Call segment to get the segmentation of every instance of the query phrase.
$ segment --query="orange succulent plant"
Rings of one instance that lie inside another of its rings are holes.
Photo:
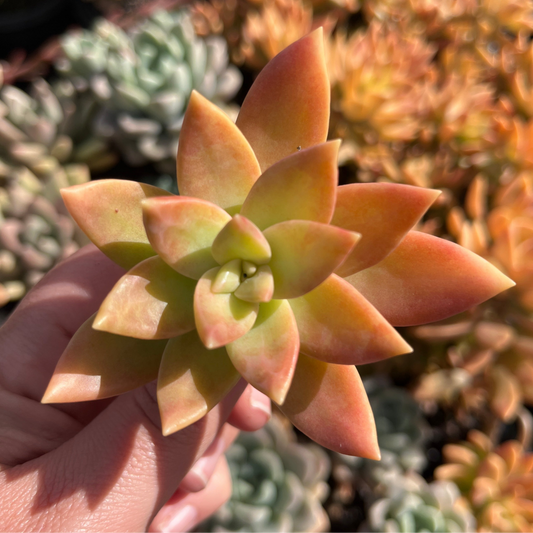
[[[342,453],[377,458],[379,453],[371,408],[355,366],[411,351],[393,326],[412,325],[440,319],[461,311],[513,285],[511,281],[483,259],[453,243],[411,230],[439,193],[433,190],[386,183],[355,184],[338,187],[337,153],[340,141],[327,141],[330,93],[320,29],[287,47],[266,66],[252,86],[234,125],[219,109],[195,92],[191,97],[181,132],[177,160],[179,197],[150,186],[120,180],[103,180],[63,190],[64,202],[80,226],[103,252],[129,271],[117,282],[97,313],[80,328],[62,356],[42,401],[47,402],[83,401],[117,395],[157,378],[163,434],[170,434],[198,420],[229,392],[241,376],[275,401],[294,424],[320,444]]]

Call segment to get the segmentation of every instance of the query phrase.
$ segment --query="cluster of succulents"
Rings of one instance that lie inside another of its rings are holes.
[[[184,113],[191,92],[193,88],[217,104],[224,104],[235,95],[241,84],[241,75],[235,67],[229,66],[225,41],[219,37],[196,37],[188,10],[171,11],[156,11],[146,20],[126,31],[109,21],[100,18],[91,30],[72,31],[62,39],[63,57],[56,62],[56,69],[80,93],[87,95],[98,106],[91,125],[96,138],[106,140],[116,146],[127,163],[134,166],[155,162],[162,171],[175,174],[175,156]]]
[[[276,415],[260,430],[253,433],[242,432],[226,454],[232,477],[233,484],[231,500],[201,526],[201,531],[249,531],[320,532],[329,530],[329,519],[322,505],[329,492],[328,480],[330,465],[328,456],[324,450],[315,444],[308,443],[302,444],[298,443],[293,428]]]
[[[87,165],[76,161],[76,154],[67,124],[69,109],[62,106],[59,100],[45,80],[39,79],[33,83],[30,95],[13,86],[0,85],[0,306],[19,299],[54,265],[78,249],[86,240],[76,229],[61,200],[59,189],[66,186],[84,183],[90,178]]]

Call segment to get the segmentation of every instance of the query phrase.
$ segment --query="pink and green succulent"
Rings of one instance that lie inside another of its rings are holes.
[[[156,379],[163,434],[174,433],[201,418],[234,387],[241,377],[274,400],[297,427],[320,444],[343,453],[378,458],[379,452],[372,413],[356,366],[412,351],[393,327],[427,323],[458,313],[512,286],[512,282],[489,263],[453,243],[411,230],[440,192],[406,185],[379,183],[338,186],[337,155],[340,141],[326,141],[329,121],[329,88],[320,29],[285,49],[264,68],[248,93],[235,124],[201,95],[193,92],[184,120],[177,157],[179,197],[153,187],[121,180],[103,180],[65,189],[62,194],[70,213],[90,238],[107,256],[128,270],[105,299],[96,315],[90,318],[74,336],[58,364],[43,401],[60,402],[91,400],[117,395]]]

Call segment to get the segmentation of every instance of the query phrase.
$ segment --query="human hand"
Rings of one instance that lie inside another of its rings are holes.
[[[117,398],[73,404],[41,404],[40,400],[61,354],[78,327],[97,310],[102,300],[124,271],[91,245],[86,247],[51,271],[24,299],[0,331],[0,498],[1,504],[0,531],[142,531],[179,531],[192,528],[222,504],[231,494],[231,481],[223,453],[241,429],[252,431],[262,426],[270,416],[270,402],[266,397],[241,380],[227,397],[206,416],[194,424],[168,437],[162,437],[154,382]]]

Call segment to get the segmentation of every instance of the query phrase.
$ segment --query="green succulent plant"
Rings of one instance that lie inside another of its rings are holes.
[[[329,522],[322,504],[328,494],[329,488],[327,483],[330,467],[329,458],[323,449],[313,444],[301,444],[296,441],[296,436],[291,426],[274,416],[263,429],[252,433],[242,432],[226,454],[232,475],[233,491],[230,501],[226,504],[201,527],[201,531],[251,531],[255,532],[274,531],[295,531],[304,532],[329,530]]]
[[[390,497],[385,497],[373,503],[368,511],[368,517],[367,530],[379,532],[463,532],[475,530],[475,519],[460,499],[460,491],[453,482],[435,482],[428,484],[419,476],[412,474],[405,477],[402,484],[402,489]]]
[[[49,85],[43,79],[37,79],[31,87],[32,96],[13,86],[0,86],[0,305],[19,299],[53,266],[62,259],[74,252],[85,239],[75,228],[73,221],[64,207],[59,191],[64,186],[80,184],[90,180],[87,165],[73,162],[74,148],[72,138],[66,134],[65,121],[67,114]]]
[[[229,66],[225,41],[219,37],[201,38],[196,36],[187,10],[171,12],[157,11],[139,25],[126,32],[106,19],[97,20],[92,30],[85,30],[68,33],[62,40],[64,56],[56,64],[56,69],[82,93],[87,93],[100,106],[92,124],[95,134],[116,144],[126,161],[135,166],[155,161],[163,172],[174,173],[177,144],[185,110],[191,91],[195,89],[210,100],[222,106],[234,95],[241,85],[241,75],[235,67]]]

